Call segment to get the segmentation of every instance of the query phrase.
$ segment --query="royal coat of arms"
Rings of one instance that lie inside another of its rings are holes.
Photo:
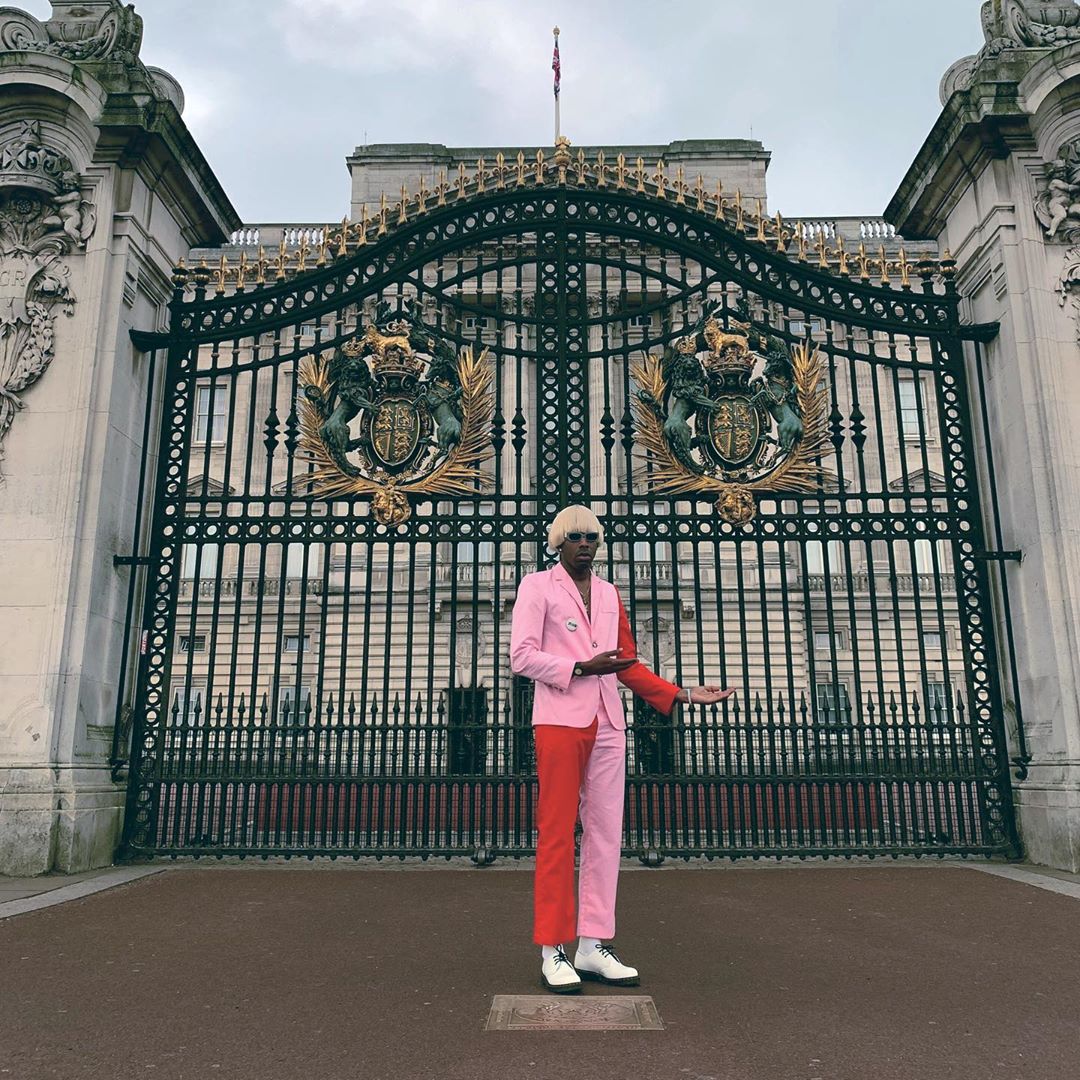
[[[374,516],[382,524],[396,527],[411,517],[409,496],[472,495],[488,487],[481,466],[491,457],[490,424],[493,411],[492,375],[485,348],[477,358],[468,346],[458,354],[452,345],[423,323],[410,307],[392,316],[383,307],[373,322],[332,353],[303,359],[299,376],[301,448],[315,468],[297,479],[293,488],[328,497],[370,495]]]
[[[707,304],[701,318],[658,357],[651,355],[632,372],[640,389],[633,403],[638,439],[647,461],[639,476],[655,494],[714,494],[718,514],[731,524],[745,524],[756,515],[755,491],[817,492],[833,474],[820,465],[827,443],[827,393],[822,384],[822,363],[818,351],[803,343],[792,347],[752,320],[733,320],[729,329],[723,329],[715,317],[716,303]]]

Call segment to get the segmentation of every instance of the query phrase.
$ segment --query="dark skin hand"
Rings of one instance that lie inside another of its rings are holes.
[[[584,583],[589,579],[599,542],[589,542],[584,536],[577,542],[566,540],[560,547],[560,560],[564,568],[575,583]],[[619,649],[598,653],[588,661],[579,663],[582,674],[588,676],[603,675],[620,672],[638,663],[636,658],[621,658]],[[693,704],[713,704],[734,695],[734,690],[709,685],[695,687],[690,690],[680,689],[676,700],[686,703],[691,695]]]

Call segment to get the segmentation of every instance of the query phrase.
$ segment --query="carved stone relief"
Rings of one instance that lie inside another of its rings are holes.
[[[69,158],[44,143],[37,122],[24,122],[20,130],[0,146],[0,461],[3,457],[3,440],[23,402],[19,394],[39,379],[52,361],[54,353],[54,310],[58,307],[71,316],[75,299],[68,282],[70,271],[61,259],[70,252],[84,247],[95,226],[94,207],[82,197],[79,178]]]
[[[11,8],[0,9],[0,50],[38,52],[59,56],[74,62],[101,62],[107,60],[133,64],[137,61],[142,37],[142,20],[135,12],[133,4],[122,5],[115,0],[53,0],[53,19],[42,22],[27,13]]]
[[[1080,246],[1074,246],[1066,251],[1057,284],[1060,305],[1064,307],[1068,301],[1072,306],[1076,323],[1077,340],[1080,344]]]
[[[1034,199],[1034,210],[1045,231],[1046,240],[1071,243],[1080,238],[1080,137],[1062,145],[1055,160],[1047,165],[1046,176],[1043,186]]]
[[[979,54],[962,58],[951,65],[941,80],[939,96],[943,106],[956,90],[967,89],[971,84],[975,70],[984,59],[995,58],[1005,51],[1020,49],[1051,49],[1080,40],[1080,9],[1074,0],[986,0],[980,10],[985,43]]]
[[[487,654],[487,638],[482,626],[469,616],[457,620],[456,627],[455,660],[457,685],[465,688],[473,686],[474,673],[480,668]],[[476,685],[483,686],[484,680],[481,674]]]

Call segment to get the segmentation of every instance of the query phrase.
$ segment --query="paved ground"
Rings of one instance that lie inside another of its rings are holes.
[[[1070,1079],[1077,1075],[1077,1002],[1080,998],[1080,908],[1076,899],[1005,878],[947,865],[874,865],[638,869],[622,874],[619,944],[644,975],[642,987],[623,991],[587,985],[587,993],[652,995],[665,1031],[539,1032],[483,1031],[493,994],[537,994],[538,963],[530,938],[531,884],[528,869],[379,871],[357,867],[196,867],[175,869],[70,902],[0,921],[0,1076],[3,1080],[169,1078],[517,1080],[579,1077],[600,1080],[897,1080]]]

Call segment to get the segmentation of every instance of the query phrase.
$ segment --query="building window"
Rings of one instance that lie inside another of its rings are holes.
[[[311,691],[311,685],[302,682],[299,686],[294,682],[288,682],[280,686],[277,700],[278,708],[277,722],[284,724],[306,723],[309,708],[313,716],[315,704]]]
[[[850,701],[846,685],[842,683],[834,683],[829,681],[815,683],[815,698],[817,710],[817,722],[823,724],[836,724],[847,723],[850,718]]]
[[[464,326],[466,330],[478,330],[483,331],[489,329],[489,319],[484,316],[466,316],[464,320]]]
[[[493,542],[483,541],[476,543],[472,541],[459,541],[456,546],[456,553],[459,564],[470,564],[476,561],[483,564],[492,563],[494,559],[495,547]]]
[[[819,319],[812,319],[808,320],[800,319],[790,319],[788,323],[789,332],[794,335],[802,337],[808,333],[811,335],[817,335],[822,333],[823,329],[823,322]]]
[[[929,631],[923,633],[922,637],[924,648],[930,650],[940,651],[942,647],[943,639],[941,632],[937,631]]]
[[[301,337],[314,337],[316,333],[316,323],[313,321],[309,321],[302,324],[299,329],[299,333]]]
[[[168,708],[168,722],[191,724],[203,720],[206,716],[206,685],[201,683],[192,685],[182,684],[175,687]]]
[[[826,564],[828,572],[834,573],[842,569],[843,563],[843,546],[841,541],[834,540],[828,541],[827,546],[820,541],[808,541],[805,546],[805,572],[809,574],[822,574],[826,572]]]
[[[223,442],[225,438],[225,423],[226,391],[224,386],[215,384],[203,384],[196,387],[196,423],[195,442]]]
[[[181,653],[198,652],[206,651],[206,637],[203,633],[196,635],[180,635],[179,642],[179,650]]]
[[[299,635],[290,635],[286,634],[284,638],[284,646],[283,651],[287,653],[297,653],[301,651],[306,652],[310,651],[311,647],[311,634]]]
[[[815,652],[829,653],[833,651],[842,651],[844,647],[844,639],[841,631],[815,630],[813,637]]]
[[[916,382],[914,378],[900,378],[898,382],[898,391],[901,435],[905,439],[918,439],[922,437],[922,418],[918,391],[923,388],[916,388]]]
[[[949,693],[947,684],[942,681],[933,681],[925,683],[925,701],[927,717],[933,721],[940,722],[947,719],[949,707]]]
[[[916,572],[922,574],[933,573],[933,553],[931,541],[923,539],[914,541],[914,555]]]
[[[650,328],[652,325],[652,317],[651,313],[633,314],[629,319],[629,325],[633,327],[644,328]]]
[[[292,579],[307,577],[311,578],[320,572],[321,564],[321,552],[318,548],[300,543],[290,543],[286,549],[286,558],[285,577]]]
[[[181,577],[191,579],[197,577],[201,580],[212,579],[217,574],[218,564],[218,544],[214,543],[200,545],[196,544],[185,544],[182,548],[182,564]]]
[[[488,738],[487,718],[488,708],[486,687],[454,687],[449,692],[448,740],[449,772],[458,775],[478,775],[485,772]]]

